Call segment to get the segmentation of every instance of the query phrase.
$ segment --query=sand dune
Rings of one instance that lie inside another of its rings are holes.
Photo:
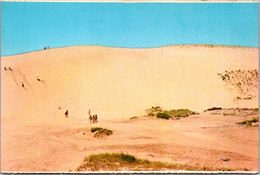
[[[258,107],[258,98],[243,100],[233,100],[239,94],[226,88],[218,73],[224,74],[225,70],[258,70],[258,48],[251,48],[199,45],[180,45],[146,49],[130,49],[93,46],[77,46],[45,50],[11,56],[2,57],[1,78],[1,100],[2,164],[2,169],[8,171],[41,171],[48,170],[53,171],[75,169],[85,155],[80,153],[84,147],[84,142],[81,137],[76,134],[79,128],[91,127],[86,119],[88,110],[99,115],[100,125],[117,126],[122,135],[127,134],[128,129],[134,130],[135,123],[127,125],[114,123],[122,120],[126,120],[133,116],[144,114],[144,110],[153,106],[161,106],[166,109],[186,108],[198,112],[214,106],[219,106],[224,108],[241,107],[254,108]],[[144,139],[140,142],[132,140],[133,144],[151,144],[154,140]],[[167,138],[158,136],[157,143],[166,142]],[[181,141],[182,136],[178,135],[179,143],[190,146],[187,142]],[[108,145],[116,145],[118,139],[110,140]],[[69,119],[64,118],[64,111],[69,109]],[[258,150],[254,148],[257,140],[254,139],[252,155]],[[131,135],[120,142],[129,140],[135,136]],[[50,159],[57,159],[63,163],[55,163]],[[255,170],[257,165],[253,164],[249,167]],[[96,141],[93,146],[101,144],[100,140]],[[14,70],[4,70],[4,67],[10,67]],[[43,164],[37,162],[48,158]],[[239,145],[231,150],[240,149]],[[75,141],[71,138],[74,132]],[[70,141],[65,141],[67,135]],[[35,166],[30,161],[36,161]],[[61,159],[65,154],[66,160]],[[199,147],[196,140],[195,147]],[[107,147],[105,150],[114,150]],[[21,86],[23,81],[25,88]],[[42,81],[37,81],[37,77]],[[224,146],[220,150],[225,150]]]
[[[223,83],[216,73],[222,73],[226,70],[246,69],[258,69],[258,49],[250,48],[229,48],[221,47],[211,48],[200,46],[176,46],[151,49],[129,49],[79,46],[81,47],[72,47],[53,49],[6,57],[2,57],[2,68],[6,66],[14,68],[13,72],[6,72],[2,70],[2,80],[3,84],[2,89],[3,114],[9,113],[9,108],[21,106],[21,108],[30,109],[38,111],[42,109],[56,110],[60,105],[63,110],[68,108],[72,116],[80,119],[86,115],[88,109],[92,109],[93,112],[97,113],[105,119],[127,117],[136,115],[153,105],[158,105],[168,108],[187,108],[198,111],[214,106],[231,107],[240,105],[233,102],[232,94],[223,88]],[[257,107],[258,103],[250,101],[249,106]],[[45,81],[45,83],[36,81],[36,76]],[[20,88],[22,80],[25,84],[25,89]],[[17,99],[17,94],[22,97]]]

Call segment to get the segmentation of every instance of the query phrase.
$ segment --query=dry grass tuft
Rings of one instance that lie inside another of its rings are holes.
[[[114,133],[113,132],[112,130],[111,130],[98,127],[93,127],[95,128],[91,128],[90,130],[93,134],[94,132],[94,137],[97,137],[108,136]]]
[[[259,119],[258,117],[256,118],[254,118],[250,120],[245,120],[241,122],[236,123],[238,124],[242,124],[248,126],[252,126],[252,123],[258,123]],[[258,125],[257,124],[257,126],[258,126]]]
[[[152,161],[141,159],[139,159],[132,155],[121,153],[100,153],[102,154],[97,154],[91,155],[85,158],[81,165],[75,170],[78,171],[115,171],[126,170],[126,169],[130,171],[149,171],[170,170],[188,170],[209,171],[213,171],[217,170],[226,171],[232,171],[231,169],[223,168],[218,169],[214,169],[210,167],[202,166],[204,167],[198,166],[193,166],[178,164],[173,164],[165,163],[157,161]]]

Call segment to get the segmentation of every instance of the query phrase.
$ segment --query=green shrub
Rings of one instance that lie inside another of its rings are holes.
[[[190,170],[197,171],[205,170],[210,171],[218,170],[220,169],[215,169],[211,167],[201,166],[193,166],[182,164],[177,164],[167,163],[156,161],[150,161],[146,159],[139,159],[132,155],[121,153],[101,153],[99,154],[89,155],[87,158],[86,156],[84,160],[81,164],[76,170],[79,171],[118,171],[126,169],[130,170],[143,171],[157,171],[174,170],[187,170],[192,171]],[[232,169],[221,168],[221,170],[229,171]]]
[[[156,116],[158,117],[156,118],[160,118],[167,119],[167,120],[171,117],[168,113],[164,112],[158,112]]]
[[[258,118],[254,118],[251,120],[249,120],[249,122],[254,123],[258,122]]]
[[[131,163],[136,161],[136,158],[134,156],[127,154],[121,153],[121,159],[124,161]]]
[[[156,115],[152,112],[150,112],[149,114],[148,112],[148,116],[154,116]]]
[[[250,120],[245,120],[241,122],[236,123],[239,124],[245,124],[243,125],[251,126],[253,122],[254,123],[257,123],[259,120],[259,118],[254,118]]]
[[[93,129],[92,127],[90,131],[93,133],[95,133],[94,136],[95,137],[97,137],[105,135],[109,135],[113,134],[113,131],[111,130],[98,127],[94,127]]]
[[[103,129],[104,128],[97,127],[93,127],[93,129],[92,127],[90,131],[93,133],[96,131]]]
[[[176,110],[164,111],[171,116],[178,117],[188,117],[190,115],[198,114],[194,112],[189,110],[190,109],[178,109]]]
[[[209,108],[205,111],[219,110],[223,110],[222,109],[221,107],[211,107],[213,108]]]
[[[159,106],[157,106],[146,110],[147,114],[146,116],[156,116],[158,118],[168,119],[172,118],[176,117],[174,118],[180,119],[182,117],[187,117],[191,115],[198,114],[198,113],[191,111],[188,109],[182,109],[172,110],[166,111],[168,110],[161,110],[163,109]],[[129,119],[134,119],[138,117],[132,117]]]

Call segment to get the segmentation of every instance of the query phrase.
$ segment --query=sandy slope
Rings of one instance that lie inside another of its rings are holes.
[[[224,136],[223,144],[216,145],[214,140],[221,136],[218,132],[206,132],[198,131],[192,119],[184,120],[178,123],[160,123],[163,121],[133,122],[127,123],[119,121],[125,120],[135,115],[141,115],[145,109],[158,105],[168,109],[187,108],[200,112],[212,106],[231,107],[258,107],[258,99],[233,101],[237,94],[224,88],[224,84],[217,74],[229,70],[244,69],[258,69],[258,49],[254,48],[226,47],[218,46],[213,47],[188,45],[189,46],[172,46],[150,49],[129,49],[86,46],[79,46],[46,50],[11,56],[3,57],[1,71],[1,154],[2,171],[43,171],[74,170],[80,163],[85,155],[95,152],[129,150],[137,155],[144,156],[140,151],[151,144],[159,146],[163,144],[169,145],[175,150],[182,149],[176,152],[182,163],[190,163],[189,153],[185,153],[186,159],[180,152],[189,150],[197,153],[192,157],[200,160],[196,162],[208,163],[207,156],[214,155],[217,151],[221,155],[226,151],[232,154],[239,154],[240,158],[232,167],[237,167],[241,165],[242,157],[250,153],[246,167],[257,170],[257,129],[244,128],[243,132],[251,138],[246,138],[239,135],[237,126],[228,131],[238,139],[234,141]],[[101,125],[110,127],[116,131],[114,136],[105,140],[93,140],[92,136],[83,137],[81,130],[89,130],[90,125],[86,119],[88,108],[99,115]],[[215,119],[208,121],[204,115],[196,119],[196,124],[208,126],[214,125]],[[152,159],[162,159],[166,161],[172,161],[172,157],[167,157],[165,153],[157,156],[151,149]],[[64,118],[65,109],[69,110],[69,119]],[[14,71],[4,71],[4,66],[11,67]],[[198,152],[203,153],[203,157],[199,159]],[[173,134],[166,134],[168,127]],[[21,82],[25,82],[25,88],[21,88]],[[35,77],[39,77],[42,81],[37,81]],[[152,132],[156,140],[150,137]],[[192,133],[187,137],[182,137],[188,133]],[[132,145],[131,149],[125,145]],[[166,129],[159,132],[160,128]],[[136,140],[136,135],[141,138]],[[221,125],[225,122],[223,118]],[[216,152],[212,155],[210,151]],[[252,148],[249,152],[247,148]]]

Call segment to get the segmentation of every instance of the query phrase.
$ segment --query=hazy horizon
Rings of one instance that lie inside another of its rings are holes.
[[[205,44],[248,47],[258,47],[258,3],[71,3],[61,2],[57,3],[47,2],[1,2],[1,56],[6,56],[19,54],[41,50],[46,46],[53,48],[76,46],[87,46],[91,45],[109,47],[134,48],[151,48],[160,47],[168,45]]]

